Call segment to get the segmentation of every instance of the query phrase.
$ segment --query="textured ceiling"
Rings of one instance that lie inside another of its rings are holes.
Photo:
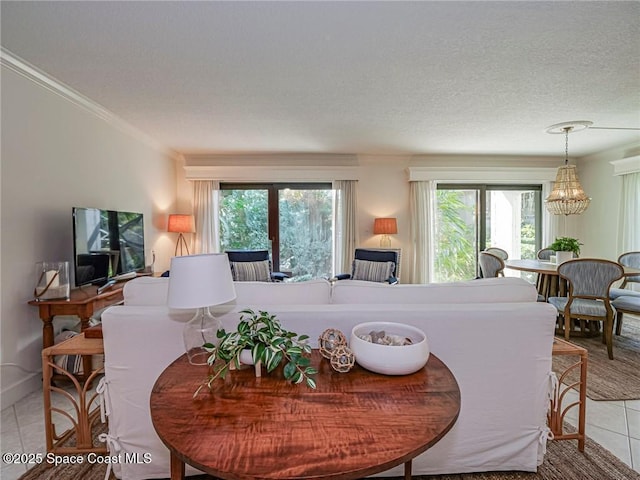
[[[548,125],[573,120],[591,120],[596,127],[640,127],[640,2],[481,2],[70,2],[13,2],[1,1],[1,46],[97,103],[167,147],[183,153],[304,152],[403,154],[564,155],[564,137],[543,133]],[[640,141],[640,131],[591,129],[569,136],[571,156],[580,156]]]

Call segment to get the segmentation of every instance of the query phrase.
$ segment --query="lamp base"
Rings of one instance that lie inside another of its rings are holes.
[[[189,362],[194,365],[207,365],[211,354],[204,346],[217,346],[220,341],[217,336],[217,331],[223,328],[220,320],[213,316],[209,310],[209,306],[203,308],[199,308],[193,318],[185,324],[183,331],[183,336],[185,348]]]
[[[380,247],[383,248],[390,248],[391,246],[391,240],[388,234],[383,234],[380,240]]]
[[[186,250],[186,254],[190,256],[188,245],[184,236],[183,233],[179,233],[174,253],[174,256],[178,256],[178,248],[180,251],[180,256],[184,256],[183,249]]]

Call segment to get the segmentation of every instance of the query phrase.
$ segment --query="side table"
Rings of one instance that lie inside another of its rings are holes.
[[[552,352],[553,356],[565,355],[578,356],[577,362],[569,366],[558,378],[558,386],[551,401],[550,410],[548,416],[548,421],[549,427],[553,433],[556,440],[561,440],[578,439],[578,450],[583,453],[585,442],[586,387],[587,379],[587,370],[588,354],[585,348],[555,337]],[[577,406],[579,411],[577,432],[573,433],[565,433],[563,427],[564,418],[568,410]],[[563,408],[563,400],[567,392],[571,389],[578,386],[579,396],[579,400]],[[579,368],[580,370],[580,380],[565,386],[562,382],[571,372]]]
[[[85,380],[81,382],[76,376],[55,364],[54,355],[80,355],[87,356],[104,353],[103,340],[99,338],[88,338],[82,333],[56,345],[46,348],[42,351],[45,428],[47,453],[66,454],[73,454],[94,452],[107,454],[106,445],[94,446],[92,438],[92,427],[100,418],[97,392],[89,396],[88,391],[93,380],[104,371],[102,367],[85,375]],[[51,379],[55,371],[68,378],[75,387],[76,398],[68,391],[52,384]],[[51,403],[52,392],[58,393],[72,404],[76,413],[76,417],[61,408],[53,407]],[[68,418],[73,426],[62,433],[57,434],[53,418],[53,412]],[[76,446],[61,446],[74,432],[76,436]]]

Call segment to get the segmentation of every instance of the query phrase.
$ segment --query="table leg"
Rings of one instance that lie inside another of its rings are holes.
[[[93,369],[92,366],[92,357],[88,355],[83,355],[82,357],[83,371],[83,375],[85,379],[89,376]],[[81,323],[81,332],[89,328],[90,324],[91,317],[86,317],[82,316],[80,317]]]
[[[54,345],[54,335],[53,320],[53,316],[44,316],[40,318],[43,322],[43,349]]]
[[[581,358],[580,373],[580,388],[579,395],[580,401],[579,410],[578,433],[579,434],[578,441],[578,448],[580,452],[584,452],[585,442],[586,405],[587,370],[587,353],[583,352],[580,357]]]
[[[172,452],[171,451],[170,458],[171,480],[184,480],[185,476],[185,465],[183,461]]]
[[[404,480],[411,480],[412,476],[412,461],[410,460],[404,463]]]

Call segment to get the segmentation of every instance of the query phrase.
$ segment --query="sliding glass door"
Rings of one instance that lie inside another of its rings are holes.
[[[331,277],[333,238],[333,191],[329,183],[305,183],[303,184],[221,184],[220,221],[220,241],[222,251],[233,249],[266,249],[270,251],[274,270],[288,273],[297,281],[321,277]]]
[[[534,258],[541,244],[541,187],[537,185],[488,185],[440,184],[436,196],[436,207],[434,281],[440,282],[474,279],[478,274],[478,252],[488,247],[498,247],[507,251],[510,258]]]

